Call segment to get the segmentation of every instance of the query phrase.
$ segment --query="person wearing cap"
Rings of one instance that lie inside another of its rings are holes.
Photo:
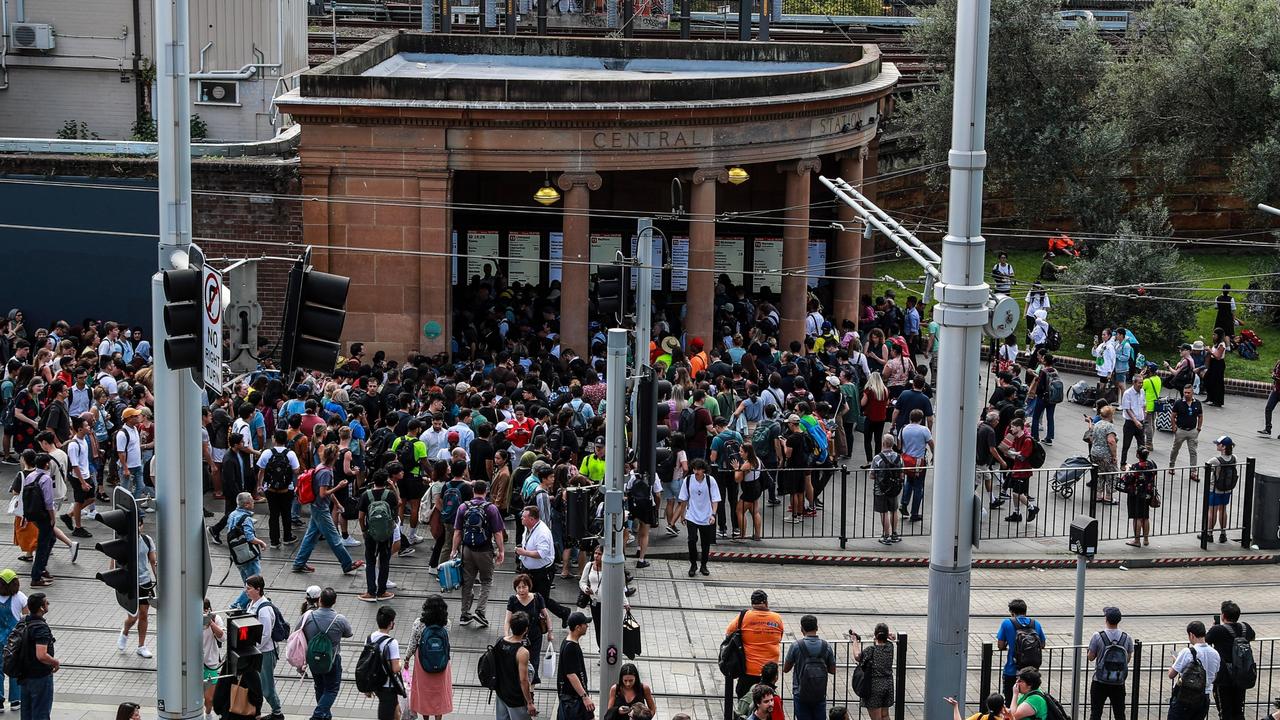
[[[140,436],[137,428],[143,420],[141,411],[129,406],[122,412],[123,424],[115,437],[115,448],[119,464],[122,485],[133,492],[136,498],[141,498],[149,494],[144,479]]]
[[[328,672],[313,675],[316,704],[311,716],[312,720],[329,720],[333,718],[332,707],[340,692],[342,673],[341,641],[354,635],[353,629],[348,619],[336,611],[337,591],[331,587],[325,587],[317,593],[318,606],[300,618],[299,625],[307,642],[321,634],[327,635],[332,647],[332,663]],[[308,596],[312,593],[309,587]]]
[[[810,474],[811,456],[808,450],[810,440],[806,431],[801,425],[801,417],[793,412],[786,419],[786,429],[782,435],[783,469],[779,474],[778,494],[789,497],[791,516],[787,522],[800,523],[806,515],[805,500],[812,488]]]
[[[1094,635],[1089,642],[1087,654],[1088,660],[1095,663],[1095,670],[1090,689],[1090,720],[1101,720],[1106,703],[1110,702],[1114,720],[1123,720],[1126,714],[1125,695],[1125,682],[1128,676],[1127,672],[1134,650],[1134,642],[1127,634],[1117,628],[1122,618],[1122,612],[1116,607],[1106,607],[1104,611],[1105,628]],[[1114,667],[1116,660],[1123,658],[1125,669],[1122,673]],[[1111,650],[1113,646],[1124,651]]]
[[[713,422],[716,434],[712,439],[710,446],[709,463],[715,469],[720,487],[727,491],[725,501],[720,504],[717,510],[718,537],[726,537],[730,522],[734,538],[739,539],[743,536],[736,510],[739,497],[739,486],[735,479],[736,470],[740,462],[738,448],[742,447],[744,440],[739,432],[729,429],[727,418],[718,415]]]
[[[1206,482],[1210,482],[1206,532],[1201,534],[1201,539],[1207,542],[1211,539],[1215,524],[1219,529],[1218,543],[1228,542],[1226,531],[1228,520],[1228,507],[1241,472],[1236,458],[1233,453],[1234,441],[1230,436],[1222,435],[1214,441],[1219,454],[1208,462]]]
[[[447,445],[437,450],[431,460],[438,461],[452,462],[457,451],[461,451],[466,462],[470,463],[470,456],[461,444],[461,437],[459,432],[451,429],[446,434]]]
[[[20,578],[14,570],[6,568],[0,572],[0,647],[5,644],[16,625],[27,613],[28,598],[20,589]],[[18,678],[8,677],[8,696],[11,706],[15,710],[20,709],[21,691]],[[4,678],[0,676],[0,712],[4,707],[5,693]]]
[[[710,363],[710,359],[704,349],[704,343],[701,337],[694,337],[689,342],[689,347],[688,360],[691,377],[696,380],[699,374],[707,369]]]
[[[588,689],[588,675],[580,643],[591,621],[590,617],[578,610],[569,615],[567,622],[568,634],[561,644],[557,669],[556,686],[559,703],[555,720],[588,720],[594,715],[595,705]]]
[[[1143,434],[1144,444],[1149,450],[1153,449],[1153,442],[1155,434],[1155,405],[1161,394],[1163,388],[1156,364],[1152,362],[1147,362],[1143,370],[1143,377],[1142,386],[1145,404],[1145,413],[1143,425]]]
[[[766,662],[781,662],[781,643],[784,632],[784,624],[780,615],[769,608],[767,592],[757,588],[750,596],[751,607],[739,616],[735,616],[725,630],[726,636],[740,629],[746,662],[744,675],[737,678],[734,693],[734,697],[741,697],[753,686],[760,682],[761,668]]]
[[[605,477],[606,465],[605,457],[606,451],[606,438],[598,435],[593,442],[593,452],[582,460],[578,472],[597,485],[603,483]]]

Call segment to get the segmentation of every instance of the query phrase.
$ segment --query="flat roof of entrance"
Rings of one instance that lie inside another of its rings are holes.
[[[629,58],[574,56],[542,56],[490,54],[425,53],[401,52],[360,74],[367,77],[505,80],[614,81],[663,79],[729,78],[815,71],[838,67],[841,63],[826,62],[729,60],[662,58]]]
[[[496,105],[514,109],[523,104],[590,109],[618,103],[653,106],[675,103],[713,106],[803,96],[858,95],[879,81],[896,82],[896,73],[883,73],[878,49],[872,45],[837,44],[759,43],[525,36],[451,35],[401,32],[378,37],[301,75],[297,95],[301,102],[351,104],[396,102],[423,103],[463,103],[469,106]]]

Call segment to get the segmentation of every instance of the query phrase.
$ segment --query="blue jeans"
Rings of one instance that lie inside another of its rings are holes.
[[[798,699],[793,699],[793,716],[794,720],[826,720],[827,716],[825,699],[818,702],[804,702]]]
[[[16,702],[20,702],[22,697],[21,688],[21,684],[16,678],[8,677],[8,699],[10,703]],[[4,682],[0,678],[0,703],[5,699],[3,694],[4,686]]]
[[[280,713],[282,706],[276,688],[274,669],[278,656],[278,649],[274,649],[261,654],[260,680],[264,703],[269,704],[273,713]]]
[[[344,573],[352,569],[353,561],[346,547],[342,545],[340,536],[333,521],[332,516],[327,508],[323,510],[317,508],[313,505],[309,524],[293,563],[295,569],[303,567],[306,563],[321,537],[326,541],[340,563]]]
[[[146,485],[142,466],[129,468],[130,478],[133,488],[125,487],[133,493],[135,498],[141,498],[154,495]]]
[[[242,581],[246,580],[251,576],[261,574],[260,559],[254,559],[254,560],[238,567]],[[240,595],[233,601],[232,605],[242,610],[246,609],[250,601],[242,588]]]
[[[1048,402],[1042,399],[1036,399],[1032,401],[1033,407],[1031,432],[1034,439],[1039,439],[1039,435],[1040,421],[1042,416],[1047,416],[1047,428],[1045,439],[1051,441],[1054,439],[1054,414],[1056,405]]]
[[[334,664],[328,673],[314,676],[316,706],[311,718],[319,720],[328,720],[333,717],[331,709],[338,695],[341,683],[341,661],[340,656],[335,656]]]
[[[900,507],[904,509],[910,507],[910,516],[919,516],[921,512],[924,496],[924,492],[925,478],[924,473],[920,473],[917,477],[907,476],[904,481],[904,491],[900,503]]]
[[[25,679],[22,683],[22,689],[23,698],[20,715],[21,720],[50,720],[54,694],[53,680],[51,674],[42,677]]]
[[[301,508],[302,506],[295,493],[291,508],[290,520],[297,520],[301,519]]]

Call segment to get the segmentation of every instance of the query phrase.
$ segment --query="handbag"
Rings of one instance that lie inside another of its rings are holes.
[[[641,654],[642,644],[641,627],[638,621],[634,617],[628,608],[623,621],[623,654],[632,659]]]
[[[247,688],[238,684],[232,684],[229,689],[229,695],[228,712],[232,714],[252,717],[257,715],[258,709],[253,706],[249,698],[249,692]]]
[[[575,604],[579,608],[587,608],[591,603],[591,596],[585,592],[580,590]]]
[[[545,678],[552,678],[556,676],[557,656],[555,650],[549,647],[542,655],[539,670],[539,676]]]
[[[38,528],[35,523],[29,522],[19,518],[15,520],[14,529],[14,544],[18,546],[23,552],[28,553],[34,552],[38,544]]]
[[[1152,494],[1148,497],[1147,501],[1149,508],[1157,508],[1161,507],[1162,501],[1158,490],[1154,490]]]

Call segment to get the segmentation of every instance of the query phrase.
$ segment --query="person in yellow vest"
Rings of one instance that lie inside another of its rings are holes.
[[[603,482],[605,475],[605,436],[599,436],[594,439],[594,451],[582,460],[579,470],[580,474],[586,477],[594,483],[599,484]]]

